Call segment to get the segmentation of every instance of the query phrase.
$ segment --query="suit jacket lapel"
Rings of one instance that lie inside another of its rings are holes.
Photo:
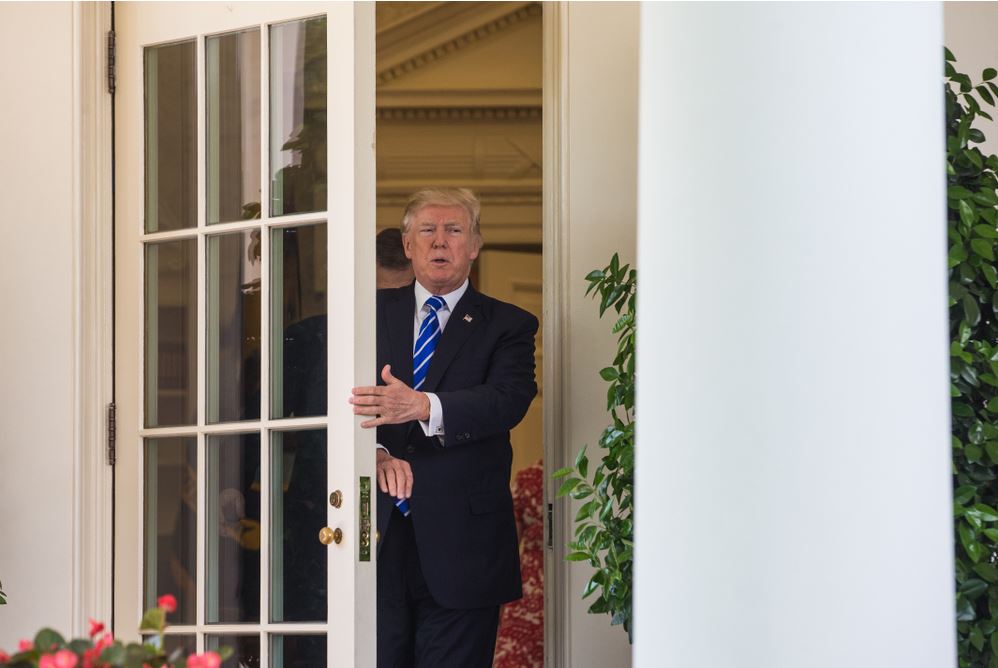
[[[422,391],[435,391],[444,373],[464,343],[481,324],[484,320],[481,308],[481,295],[469,285],[468,288],[449,317],[446,327],[442,333],[431,361],[425,382]]]
[[[398,298],[390,304],[387,313],[387,327],[389,331],[390,349],[390,362],[392,366],[392,375],[411,387],[413,376],[412,354],[415,305],[414,287],[411,286],[405,290],[400,290]],[[380,384],[380,377],[381,369],[378,370]]]

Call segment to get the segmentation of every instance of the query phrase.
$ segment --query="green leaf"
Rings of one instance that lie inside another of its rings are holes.
[[[590,559],[590,555],[585,552],[573,552],[566,555],[565,560],[568,561],[586,561]]]
[[[64,647],[66,642],[63,636],[53,629],[49,628],[44,628],[36,634],[34,641],[34,645],[36,649],[43,652],[47,652],[55,648],[60,648]]]
[[[989,458],[993,464],[998,464],[998,441],[989,441],[985,443],[985,449]]]
[[[983,503],[978,503],[974,505],[974,510],[976,510],[983,521],[990,522],[998,521],[998,510],[996,510],[992,507]]]
[[[978,651],[982,650],[985,641],[981,630],[978,626],[974,626],[971,630],[969,637],[970,642]]]
[[[960,504],[964,504],[972,498],[976,492],[976,487],[969,485],[965,485],[957,488],[954,492],[954,502]]]
[[[959,587],[959,591],[969,598],[971,599],[975,599],[988,590],[988,583],[982,580],[976,578],[972,578],[967,580]]]
[[[557,479],[569,475],[575,470],[571,467],[565,467],[560,469],[559,469],[552,474],[552,477]]]
[[[962,244],[954,244],[949,251],[949,266],[952,267],[957,265],[964,261],[968,258],[968,253],[966,247]]]
[[[974,571],[989,583],[998,583],[998,570],[992,565],[988,563],[980,563],[974,565]]]
[[[976,254],[989,260],[994,261],[995,257],[994,255],[992,242],[982,239],[972,239],[970,242],[971,250]]]
[[[978,85],[975,89],[982,99],[986,101],[986,102],[994,107],[995,101],[987,87],[983,85]]]
[[[992,264],[983,264],[980,268],[982,273],[985,277],[986,280],[992,289],[998,288],[998,271]]]
[[[979,224],[973,227],[974,233],[981,237],[988,239],[993,239],[998,238],[998,230],[989,225]]]
[[[165,626],[165,616],[166,612],[161,608],[156,607],[145,611],[140,623],[139,631],[161,631]]]
[[[960,200],[958,204],[958,210],[961,221],[968,225],[973,225],[976,221],[977,215],[973,206],[966,200]]]
[[[557,493],[557,497],[561,497],[564,496],[570,492],[578,485],[582,482],[579,478],[570,478],[563,483],[559,489]]]
[[[965,187],[958,185],[950,185],[947,190],[947,195],[949,199],[959,200],[971,198],[974,193]]]
[[[952,53],[948,48],[944,47],[944,58],[946,62],[955,62],[956,59]]]
[[[968,324],[972,327],[976,327],[980,321],[980,310],[976,300],[971,294],[965,294],[962,300],[962,304],[965,318]]]
[[[599,372],[602,379],[606,381],[611,381],[616,380],[619,376],[619,372],[613,367],[605,367]]]

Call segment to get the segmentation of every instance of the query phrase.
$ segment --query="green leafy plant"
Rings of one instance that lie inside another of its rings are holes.
[[[1,581],[0,583],[0,605],[4,605],[7,604],[6,595],[3,590],[3,586]]]
[[[589,285],[586,293],[599,299],[600,318],[610,309],[618,316],[611,330],[618,335],[617,352],[612,364],[602,369],[599,376],[610,384],[607,391],[607,410],[612,422],[604,430],[598,442],[604,454],[590,475],[587,448],[580,450],[573,466],[560,469],[553,476],[564,479],[557,496],[567,496],[584,502],[575,516],[574,540],[568,543],[570,551],[566,558],[570,561],[588,561],[596,570],[583,589],[582,597],[597,596],[589,608],[590,613],[611,615],[611,625],[622,625],[633,643],[632,618],[634,437],[635,429],[634,401],[635,393],[635,322],[636,272],[627,265],[620,266],[618,254],[614,254],[608,267],[590,272],[586,278]]]
[[[178,648],[168,654],[163,648],[163,637],[166,626],[166,614],[176,611],[176,599],[169,593],[159,598],[157,607],[146,610],[140,624],[140,633],[148,634],[146,642],[125,644],[115,639],[102,623],[90,619],[89,637],[67,640],[52,628],[44,628],[36,634],[33,640],[20,640],[17,654],[9,655],[0,649],[0,668],[219,668],[222,661],[232,655],[231,648],[224,648],[217,652],[210,651],[185,657],[182,649]]]
[[[948,203],[949,277],[949,304],[951,345],[952,449],[954,483],[955,567],[959,665],[963,668],[998,668],[998,495],[998,313],[998,272],[995,261],[998,238],[998,156],[983,154],[978,145],[986,139],[980,129],[973,127],[978,118],[993,119],[981,106],[981,102],[994,107],[998,93],[998,69],[984,69],[980,84],[955,69],[953,53],[945,51],[945,95]]]

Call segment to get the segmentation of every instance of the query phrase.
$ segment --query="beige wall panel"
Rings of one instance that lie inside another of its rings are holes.
[[[570,380],[566,387],[569,429],[565,441],[570,463],[581,446],[590,444],[591,459],[595,459],[595,445],[609,418],[605,411],[606,384],[597,373],[613,359],[617,343],[610,331],[613,322],[598,318],[598,304],[584,295],[587,284],[583,278],[590,270],[605,267],[614,251],[619,251],[623,262],[633,262],[636,250],[637,131],[639,7],[638,3],[568,3],[568,62],[567,101],[569,185],[567,208],[568,248],[561,250],[567,260],[569,283],[565,288],[569,304],[567,354]],[[586,562],[571,562],[568,567],[568,629],[571,654],[563,664],[575,668],[619,668],[630,665],[631,657],[627,637],[620,627],[610,627],[608,615],[588,615],[589,600],[581,600],[581,591],[594,570]],[[580,503],[573,503],[569,518],[573,518]]]
[[[0,332],[0,492],[0,576],[10,604],[0,607],[0,647],[11,652],[20,638],[32,637],[41,626],[51,625],[66,633],[71,632],[74,574],[76,411],[74,403],[75,276],[78,266],[73,248],[78,227],[75,184],[74,115],[74,51],[77,46],[72,3],[17,3],[0,5],[0,82],[0,89],[8,92],[0,116],[0,152],[8,158],[0,162],[0,223],[5,241],[0,246],[0,307],[5,323]]]
[[[998,2],[944,2],[944,33],[945,43],[957,59],[955,66],[958,71],[968,74],[976,84],[981,81],[981,71],[988,67],[998,68],[998,41],[994,38],[998,29]],[[998,154],[998,127],[983,118],[979,127],[988,140],[981,145],[981,150],[986,154]],[[993,116],[998,118],[995,109],[982,102],[982,106]]]

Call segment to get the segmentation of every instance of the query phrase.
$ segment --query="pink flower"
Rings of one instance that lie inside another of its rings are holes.
[[[100,639],[96,641],[94,648],[98,651],[98,654],[104,649],[113,645],[114,640],[112,632],[106,632]]]
[[[159,597],[157,604],[158,607],[164,610],[168,613],[176,612],[177,604],[176,598],[171,594],[166,594]]]
[[[9,655],[4,652],[4,651],[0,650],[0,662],[8,662],[10,659]]]
[[[91,618],[89,619],[90,627],[89,635],[92,639],[99,633],[104,630],[105,626],[104,624],[95,620]]]
[[[187,662],[187,668],[219,668],[221,664],[221,658],[218,653],[209,651],[199,655],[197,654],[188,657]]]
[[[23,652],[30,651],[34,648],[33,642],[30,640],[23,639],[19,641],[18,646],[19,652]]]
[[[54,668],[75,668],[78,662],[78,658],[75,653],[66,649],[64,649],[57,652],[54,656]]]

